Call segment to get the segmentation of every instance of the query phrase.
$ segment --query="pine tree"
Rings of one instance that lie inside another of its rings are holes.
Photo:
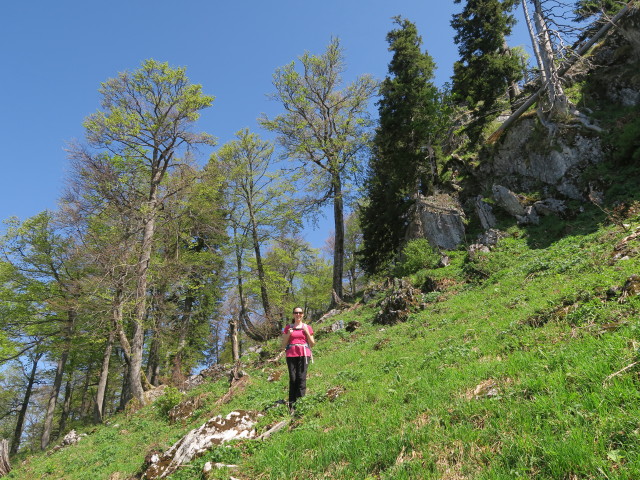
[[[458,45],[460,60],[454,64],[453,86],[452,91],[460,103],[467,103],[474,112],[475,120],[467,131],[471,140],[478,139],[484,126],[496,118],[502,109],[498,102],[511,90],[510,94],[513,98],[517,83],[522,77],[522,69],[519,57],[510,54],[506,41],[516,20],[510,13],[518,0],[468,0],[462,12],[454,15],[450,25],[457,31],[453,41]],[[457,5],[463,0],[454,0]]]
[[[375,133],[373,153],[366,182],[366,200],[360,211],[360,218],[363,235],[363,243],[361,263],[364,270],[369,274],[381,271],[398,250],[406,229],[405,214],[417,195],[430,193],[437,178],[434,146],[443,127],[443,119],[439,91],[432,82],[434,76],[435,64],[431,56],[421,51],[422,40],[414,24],[397,16],[394,21],[400,27],[389,32],[386,38],[393,56],[388,69],[389,74],[382,84],[380,90],[381,97],[377,104],[379,109],[379,125]]]

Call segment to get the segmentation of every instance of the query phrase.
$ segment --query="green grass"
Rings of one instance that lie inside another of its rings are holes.
[[[265,441],[244,441],[215,449],[168,478],[175,480],[204,478],[200,472],[205,460],[239,464],[239,469],[214,471],[209,478],[220,479],[355,479],[640,479],[640,376],[633,368],[606,381],[607,377],[639,359],[640,332],[638,295],[622,300],[608,293],[640,270],[639,257],[611,262],[613,247],[628,234],[619,227],[591,223],[605,218],[590,210],[572,222],[572,235],[561,237],[568,225],[546,225],[527,230],[513,227],[495,250],[470,261],[463,252],[453,252],[450,267],[419,272],[412,277],[416,285],[431,277],[446,290],[427,294],[427,309],[413,313],[407,323],[384,327],[371,323],[378,306],[371,304],[341,314],[345,323],[355,319],[363,325],[354,332],[319,333],[308,380],[308,392],[288,427]],[[138,472],[148,451],[166,449],[182,435],[214,414],[224,414],[236,408],[263,410],[287,394],[286,368],[283,362],[274,366],[245,367],[251,378],[248,388],[223,407],[214,407],[215,400],[226,390],[226,381],[201,387],[190,396],[209,390],[209,408],[202,408],[197,417],[182,425],[171,425],[151,406],[130,417],[118,416],[74,446],[49,455],[35,455],[6,478],[35,479],[106,479],[115,471],[123,478]],[[284,407],[275,407],[259,422],[260,431],[289,416]],[[473,398],[474,388],[487,380],[495,383],[494,395]],[[266,381],[273,369],[283,372],[279,382]],[[638,226],[638,218],[625,219],[632,230]],[[331,388],[341,393],[331,400],[326,394]]]

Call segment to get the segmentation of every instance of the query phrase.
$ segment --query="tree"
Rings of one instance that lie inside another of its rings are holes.
[[[236,140],[227,143],[212,157],[211,162],[219,162],[225,176],[228,202],[235,207],[229,210],[230,220],[235,226],[237,233],[245,231],[249,238],[238,238],[239,243],[244,244],[246,240],[252,245],[261,300],[266,324],[264,330],[268,337],[275,336],[280,332],[271,304],[263,259],[263,246],[272,236],[273,232],[284,225],[296,222],[288,197],[291,192],[291,184],[283,181],[284,175],[274,169],[273,146],[270,142],[261,140],[259,136],[244,129],[236,133]]]
[[[287,157],[300,163],[307,192],[312,194],[311,203],[318,208],[328,202],[332,204],[336,239],[333,257],[333,292],[339,299],[342,295],[342,287],[344,263],[344,212],[345,196],[349,181],[357,172],[360,159],[369,142],[367,108],[368,102],[376,90],[376,83],[369,74],[361,76],[341,90],[342,74],[345,70],[344,55],[338,39],[332,39],[324,54],[317,56],[306,53],[299,58],[302,72],[297,72],[295,61],[276,70],[273,81],[276,91],[273,97],[281,102],[286,112],[271,119],[263,115],[259,122],[266,128],[278,133],[278,140]]]
[[[452,93],[457,97],[460,103],[467,103],[474,111],[474,121],[468,129],[469,137],[473,140],[480,138],[483,127],[497,117],[504,108],[499,105],[499,99],[506,98],[507,92],[513,102],[517,93],[517,83],[522,77],[521,59],[512,54],[506,43],[506,39],[516,21],[511,13],[518,0],[467,0],[461,13],[454,14],[451,23],[456,32],[454,41],[458,46],[460,58],[454,65]],[[453,0],[457,5],[463,0]]]
[[[48,348],[51,357],[57,358],[54,379],[48,401],[41,440],[41,448],[45,449],[49,443],[52,431],[53,419],[65,369],[71,351],[78,313],[78,299],[82,296],[77,284],[84,266],[79,259],[74,239],[64,233],[56,223],[52,213],[45,211],[21,223],[14,222],[4,237],[2,246],[7,259],[21,276],[25,285],[26,291],[38,292],[40,301],[45,307],[43,312],[46,319],[42,324],[49,324],[41,332],[47,331],[52,338]]]
[[[147,307],[148,272],[151,259],[157,218],[165,200],[175,192],[162,186],[168,172],[185,165],[194,147],[199,144],[214,145],[213,137],[204,133],[193,133],[191,129],[201,110],[211,105],[213,97],[202,94],[200,85],[190,84],[184,68],[172,68],[166,63],[147,59],[138,70],[123,73],[103,83],[100,92],[102,96],[102,109],[88,117],[84,124],[90,150],[74,146],[69,153],[80,169],[79,175],[91,186],[87,189],[98,194],[98,201],[117,203],[120,213],[136,219],[139,237],[136,248],[137,258],[135,272],[136,288],[131,337],[127,395],[143,403],[142,358]]]
[[[438,144],[448,124],[449,115],[441,95],[432,82],[435,68],[432,57],[421,49],[422,40],[414,24],[408,20],[397,17],[394,22],[400,27],[389,32],[387,38],[393,57],[389,64],[388,75],[381,85],[378,106],[380,121],[375,133],[373,150],[365,183],[365,197],[359,214],[363,237],[361,264],[367,274],[380,272],[393,258],[400,246],[406,230],[406,213],[419,194],[431,194],[437,183],[437,152]]]
[[[624,3],[619,0],[578,0],[575,4],[575,8],[574,12],[576,16],[576,21],[583,21],[597,15],[605,18],[614,15],[623,8]]]

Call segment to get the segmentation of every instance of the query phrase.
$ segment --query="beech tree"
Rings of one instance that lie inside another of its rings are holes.
[[[342,298],[344,261],[344,213],[345,197],[350,179],[356,174],[369,141],[367,107],[377,85],[370,75],[362,75],[340,90],[345,67],[344,55],[338,39],[332,39],[324,54],[318,56],[306,53],[299,57],[301,71],[296,70],[296,62],[277,69],[272,80],[276,90],[273,97],[281,103],[285,112],[271,119],[263,115],[259,121],[265,128],[278,134],[278,141],[289,159],[299,162],[304,190],[311,195],[308,202],[317,208],[328,203],[332,204],[335,230],[335,244],[333,256],[333,293],[338,299]]]
[[[256,134],[250,133],[247,128],[236,132],[236,139],[226,144],[211,158],[211,162],[219,162],[226,181],[226,191],[229,203],[233,208],[229,210],[230,220],[235,226],[236,237],[242,231],[249,237],[237,238],[239,248],[248,241],[252,248],[255,261],[255,268],[265,320],[263,331],[267,337],[276,336],[280,332],[268,289],[263,256],[264,245],[273,237],[273,232],[283,225],[296,222],[288,197],[292,191],[291,183],[283,181],[284,175],[275,169],[274,147],[270,142],[264,141]]]
[[[214,145],[214,140],[209,134],[192,132],[192,128],[201,110],[211,105],[213,97],[202,94],[201,85],[190,84],[184,68],[172,68],[166,63],[147,59],[138,70],[123,73],[103,83],[100,92],[102,96],[102,110],[90,115],[84,123],[89,149],[76,146],[71,148],[70,155],[80,168],[79,177],[91,183],[90,190],[96,191],[104,203],[115,202],[120,213],[136,220],[137,236],[135,274],[136,285],[133,317],[129,346],[123,343],[123,349],[130,348],[127,397],[134,397],[143,404],[142,359],[147,306],[148,275],[158,215],[165,200],[176,192],[163,188],[163,183],[169,171],[183,167],[197,145]]]
[[[55,362],[56,368],[46,410],[40,448],[45,449],[48,445],[51,437],[54,415],[67,362],[70,355],[78,317],[78,301],[81,295],[78,282],[83,270],[82,263],[76,254],[76,246],[74,240],[63,232],[56,223],[52,213],[45,211],[21,223],[13,222],[3,240],[2,246],[7,259],[13,264],[17,271],[28,285],[26,289],[32,292],[37,292],[44,307],[43,312],[46,319],[42,323],[49,323],[47,327],[42,328],[41,332],[49,331],[51,335],[47,348],[50,359]]]

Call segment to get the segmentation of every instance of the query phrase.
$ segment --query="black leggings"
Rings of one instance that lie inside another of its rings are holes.
[[[298,357],[287,357],[286,359],[289,373],[289,405],[293,406],[297,399],[303,397],[306,392],[306,377],[309,357],[300,356]]]

